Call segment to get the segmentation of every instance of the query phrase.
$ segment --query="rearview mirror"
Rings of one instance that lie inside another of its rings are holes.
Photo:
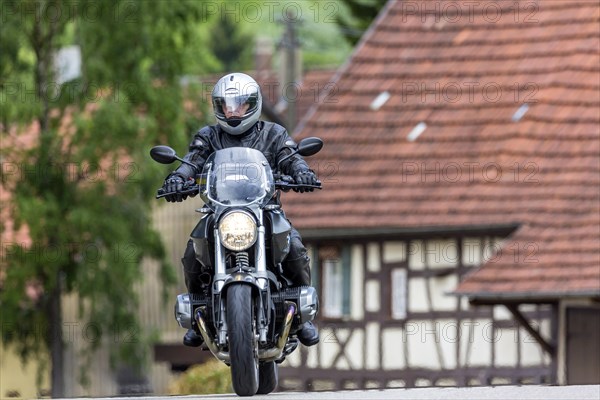
[[[323,142],[320,138],[314,137],[309,137],[300,141],[298,145],[298,154],[305,156],[311,156],[317,153],[321,150],[323,146]]]
[[[157,162],[163,164],[170,164],[177,160],[178,158],[174,149],[173,149],[168,146],[160,145],[152,148],[150,152],[151,158]]]

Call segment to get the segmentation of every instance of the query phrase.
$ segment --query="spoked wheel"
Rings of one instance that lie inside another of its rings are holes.
[[[226,316],[228,328],[228,335],[231,372],[233,388],[237,395],[242,396],[251,396],[257,393],[259,386],[259,368],[256,339],[255,338],[253,320],[253,300],[250,286],[242,284],[234,284],[229,287],[227,291],[227,312]]]
[[[278,382],[278,365],[274,362],[267,362],[260,365],[259,370],[259,385],[258,389],[257,394],[267,394],[273,392],[277,388]]]

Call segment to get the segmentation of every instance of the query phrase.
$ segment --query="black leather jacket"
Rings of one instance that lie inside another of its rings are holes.
[[[210,125],[199,130],[194,136],[189,147],[189,152],[183,159],[197,165],[198,169],[196,172],[190,165],[182,164],[173,174],[181,176],[185,180],[195,177],[195,174],[201,172],[206,159],[216,150],[233,147],[246,147],[258,150],[264,154],[272,169],[276,171],[279,160],[290,153],[291,149],[295,149],[296,144],[291,138],[284,127],[272,122],[258,121],[252,128],[240,135],[231,135],[222,130],[219,125]],[[284,174],[292,176],[301,171],[309,170],[308,164],[297,154],[282,162],[281,170]]]

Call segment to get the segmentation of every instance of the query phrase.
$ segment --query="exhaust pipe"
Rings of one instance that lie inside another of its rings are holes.
[[[292,302],[285,302],[287,309],[286,315],[283,326],[275,347],[268,349],[259,350],[259,359],[262,361],[271,361],[278,360],[281,356],[286,345],[289,334],[292,324],[293,319],[296,312],[296,304]]]
[[[291,302],[286,302],[287,310],[283,326],[276,344],[276,346],[269,349],[260,349],[258,352],[258,357],[260,361],[274,361],[279,359],[283,353],[289,334],[296,311],[296,304]],[[196,320],[201,334],[207,346],[213,355],[218,359],[228,364],[230,363],[230,357],[229,352],[221,351],[208,333],[203,315],[203,310],[200,308],[196,310]]]
[[[204,341],[211,352],[216,358],[228,364],[229,365],[230,361],[230,357],[228,352],[221,351],[217,346],[212,338],[208,333],[205,320],[203,316],[203,311],[201,308],[197,308],[195,317],[197,321],[201,336],[203,337]]]

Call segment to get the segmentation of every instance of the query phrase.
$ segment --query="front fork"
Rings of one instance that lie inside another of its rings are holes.
[[[255,286],[258,292],[256,308],[256,316],[258,339],[259,343],[263,344],[267,343],[268,331],[270,319],[270,291],[266,263],[265,228],[263,224],[257,228],[258,233],[254,251],[255,257],[254,263],[255,267],[255,272],[251,273],[240,272],[230,275],[226,273],[226,262],[223,247],[220,242],[219,233],[217,228],[214,229],[215,246],[215,277],[213,285],[213,310],[215,310],[215,326],[217,333],[217,345],[224,346],[227,342],[227,334],[226,311],[223,295],[223,291],[228,285],[237,283],[248,284]],[[259,220],[263,221],[262,210]]]

